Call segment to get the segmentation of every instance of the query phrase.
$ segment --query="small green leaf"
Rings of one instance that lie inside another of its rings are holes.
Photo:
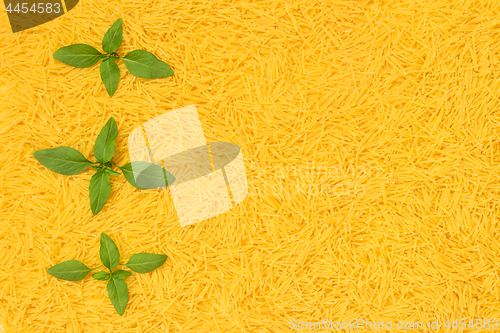
[[[132,274],[130,271],[121,270],[117,270],[112,273],[112,278],[119,279],[124,279]]]
[[[137,77],[149,79],[153,79],[166,77],[174,75],[172,68],[167,64],[159,60],[156,56],[149,52],[144,50],[136,50],[131,52],[124,57],[121,58],[124,62],[129,72],[133,75]]]
[[[163,255],[146,253],[141,253],[133,255],[125,266],[130,268],[133,271],[139,273],[147,273],[152,271],[158,268],[164,264],[167,258],[167,255]]]
[[[65,175],[74,175],[82,172],[89,166],[91,166],[91,162],[86,159],[79,151],[70,147],[62,146],[57,148],[40,150],[32,153],[35,158],[43,165],[54,172]]]
[[[152,163],[140,161],[135,161],[129,163],[122,167],[119,167],[129,183],[133,186],[142,190],[160,188],[165,187],[171,184],[175,181],[175,177],[170,173],[161,167]]]
[[[109,96],[112,97],[116,91],[119,81],[120,77],[120,73],[118,65],[114,61],[110,59],[105,59],[107,60],[102,61],[100,67],[100,71],[101,79],[104,84]]]
[[[137,176],[137,171],[134,175],[134,173],[132,169],[132,163],[128,163],[122,167],[119,167],[126,179],[131,185],[139,189],[144,190],[146,189],[144,188],[142,188],[138,187],[135,181],[135,177]]]
[[[110,179],[108,174],[102,169],[96,172],[92,177],[90,181],[89,190],[89,195],[91,208],[93,215],[97,215],[101,211],[110,195],[111,191]]]
[[[118,49],[122,42],[122,19],[120,18],[114,22],[114,23],[108,30],[104,36],[102,43],[102,47],[105,52],[110,53],[114,52]]]
[[[116,140],[118,133],[117,124],[112,116],[107,122],[100,132],[96,140],[94,147],[94,155],[99,162],[104,163],[109,162],[113,156],[115,152],[115,148]]]
[[[123,316],[128,302],[128,288],[126,282],[122,279],[117,279],[113,278],[108,282],[107,287],[108,295],[117,313]]]
[[[106,281],[110,279],[110,274],[108,272],[104,271],[100,271],[92,275],[93,278],[97,280]]]
[[[113,176],[120,175],[120,173],[115,171],[111,168],[110,167],[106,167],[105,170],[105,171],[108,175]]]
[[[82,44],[75,44],[67,46],[58,49],[53,55],[55,59],[64,63],[71,66],[79,68],[85,68],[90,67],[97,63],[98,61],[106,58],[106,55],[102,54],[96,49],[90,45]]]
[[[102,168],[102,166],[100,165],[96,166],[92,165],[91,167],[96,170],[101,170]]]
[[[59,279],[70,281],[79,281],[85,278],[92,269],[89,268],[81,262],[77,260],[69,260],[61,263],[57,265],[50,267],[47,271],[47,273]]]
[[[119,262],[119,251],[116,245],[110,237],[106,234],[102,232],[100,239],[100,259],[104,266],[111,270],[117,266]]]

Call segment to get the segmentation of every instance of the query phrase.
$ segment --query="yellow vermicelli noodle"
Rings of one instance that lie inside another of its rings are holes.
[[[46,24],[12,34],[3,4],[0,10],[0,324],[6,332],[292,332],[290,321],[315,322],[325,319],[338,322],[360,319],[376,322],[440,322],[442,330],[447,319],[500,319],[499,167],[500,103],[500,1],[283,1],[106,1],[82,0],[72,11]],[[93,160],[93,142],[109,117],[115,117],[119,132],[114,160],[119,166],[129,162],[127,138],[136,127],[166,112],[195,103],[207,141],[232,142],[241,146],[247,174],[249,196],[232,210],[192,226],[180,227],[169,189],[138,191],[121,176],[111,178],[112,193],[102,212],[92,216],[87,188],[94,169],[70,177],[53,173],[31,157],[33,151],[61,146],[74,147]],[[110,99],[101,81],[98,66],[78,69],[56,61],[51,54],[60,47],[83,42],[101,50],[102,36],[120,16],[124,21],[123,42],[117,52],[122,56],[135,49],[148,50],[173,67],[174,77],[151,80],[134,78],[120,61],[121,79],[115,95]],[[90,267],[99,267],[99,236],[104,231],[117,243],[123,262],[138,252],[168,254],[167,262],[155,272],[128,276],[129,302],[123,318],[116,313],[107,295],[105,282],[88,277],[78,282],[61,281],[47,274],[48,267],[75,258]],[[409,328],[406,332],[422,332],[430,330]]]

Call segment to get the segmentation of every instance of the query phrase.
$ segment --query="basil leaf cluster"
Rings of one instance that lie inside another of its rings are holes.
[[[100,75],[109,96],[112,97],[116,91],[120,80],[120,70],[115,60],[121,59],[124,63],[128,71],[133,75],[140,78],[151,79],[162,78],[174,75],[174,72],[170,66],[157,58],[154,54],[144,50],[135,50],[122,57],[115,52],[122,45],[122,19],[120,18],[113,23],[104,36],[102,43],[102,48],[106,54],[102,53],[92,46],[84,44],[75,44],[63,47],[57,50],[54,54],[54,58],[68,65],[79,68],[86,68],[95,65],[98,61],[102,61],[100,65]]]
[[[98,271],[91,276],[96,280],[107,281],[107,289],[108,295],[117,313],[123,316],[125,312],[129,297],[128,288],[124,279],[131,275],[132,271],[122,270],[113,270],[119,265],[127,267],[134,272],[139,273],[148,273],[153,271],[160,267],[165,263],[167,256],[158,254],[144,253],[134,254],[126,264],[119,264],[120,256],[118,248],[111,238],[107,234],[102,233],[100,239],[100,249],[99,253],[101,262],[110,271]],[[59,279],[70,281],[79,281],[84,279],[91,271],[99,268],[91,269],[81,262],[77,260],[68,260],[51,267],[47,271],[47,273]]]
[[[36,151],[32,153],[36,160],[49,169],[54,172],[65,175],[74,175],[82,172],[90,166],[97,171],[91,178],[89,186],[89,193],[90,205],[93,215],[97,215],[101,211],[109,197],[111,192],[110,176],[120,175],[120,173],[112,169],[113,165],[120,170],[131,185],[142,190],[149,189],[162,188],[171,184],[175,181],[175,177],[161,166],[147,162],[139,161],[130,162],[123,166],[119,166],[111,160],[115,153],[116,139],[118,135],[118,128],[115,120],[111,117],[107,122],[98,135],[94,145],[94,155],[97,161],[92,163],[77,150],[73,148],[64,146],[55,148]]]

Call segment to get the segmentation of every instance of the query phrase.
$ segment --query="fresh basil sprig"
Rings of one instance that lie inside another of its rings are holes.
[[[113,164],[121,170],[128,182],[133,186],[142,190],[149,189],[162,188],[171,184],[175,181],[175,177],[161,166],[147,162],[139,161],[130,162],[123,166],[119,166],[111,160],[115,153],[116,139],[118,135],[118,129],[114,118],[110,118],[98,135],[94,145],[94,155],[97,161],[92,163],[77,150],[73,148],[64,146],[50,149],[46,149],[33,152],[33,156],[43,165],[52,171],[65,175],[74,175],[82,172],[90,166],[97,171],[91,178],[89,186],[89,196],[92,213],[96,215],[102,210],[111,193],[110,176],[120,175],[120,173],[112,169]]]
[[[109,273],[106,271],[95,272],[92,276],[95,280],[108,281],[107,286],[108,295],[117,313],[123,316],[127,305],[129,296],[127,284],[124,279],[132,274],[132,272],[120,269],[112,271],[118,265],[126,266],[136,273],[148,273],[154,271],[165,263],[167,255],[144,253],[136,254],[132,256],[127,264],[119,264],[119,260],[120,256],[118,248],[111,238],[107,234],[102,233],[100,239],[100,258],[103,265],[109,269]],[[47,273],[59,279],[70,281],[79,281],[84,279],[89,272],[98,268],[91,269],[81,262],[77,260],[69,260],[48,268]]]
[[[136,77],[148,79],[153,79],[166,77],[174,75],[174,72],[170,66],[160,60],[153,54],[144,50],[135,50],[122,57],[115,52],[122,45],[122,19],[120,18],[108,29],[102,41],[102,49],[107,53],[103,54],[92,46],[84,44],[75,44],[63,47],[55,51],[54,58],[68,65],[79,68],[86,68],[95,65],[98,61],[102,61],[100,67],[100,75],[109,96],[112,97],[117,89],[120,77],[120,70],[115,60],[121,59],[130,73]]]

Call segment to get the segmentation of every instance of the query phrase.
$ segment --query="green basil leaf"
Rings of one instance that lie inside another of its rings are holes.
[[[133,75],[137,77],[148,79],[162,78],[174,75],[172,68],[167,64],[159,60],[156,56],[149,52],[144,50],[136,50],[131,52],[124,57],[121,57],[125,64],[129,72]]]
[[[107,285],[107,289],[108,295],[117,313],[123,316],[128,302],[128,288],[126,282],[122,279],[118,279],[112,278]]]
[[[146,189],[138,187],[135,181],[135,177],[134,173],[132,169],[132,163],[128,163],[122,167],[119,167],[126,179],[131,185],[139,189],[144,190]]]
[[[130,271],[121,270],[117,270],[112,273],[112,278],[117,279],[124,279],[132,274]]]
[[[113,176],[120,175],[120,173],[113,170],[109,167],[108,167],[104,169],[107,174],[111,176]]]
[[[133,186],[142,190],[160,188],[165,187],[171,184],[175,181],[175,177],[170,173],[161,167],[152,163],[140,161],[135,161],[129,163],[122,167],[119,167],[129,183]]]
[[[108,30],[104,36],[102,43],[102,47],[104,51],[108,53],[112,53],[116,51],[122,42],[122,19],[120,18],[114,22],[114,23]]]
[[[71,66],[79,68],[85,68],[90,67],[94,65],[100,60],[105,59],[106,56],[93,47],[89,45],[83,44],[74,44],[67,46],[63,47],[57,50],[53,55],[55,59],[64,63]]]
[[[71,147],[61,146],[61,147],[50,149],[46,149],[33,152],[32,155],[43,165],[54,172],[65,175],[74,175],[82,172],[89,166],[91,166],[91,162],[84,157],[79,151]]]
[[[167,258],[167,255],[163,255],[146,253],[141,253],[133,255],[125,266],[130,268],[133,271],[139,273],[147,273],[152,271],[158,268],[164,264]]]
[[[89,190],[89,195],[91,208],[93,215],[97,215],[101,211],[110,195],[111,191],[110,179],[108,174],[102,169],[96,172],[92,177],[90,181]]]
[[[118,133],[117,124],[112,116],[101,130],[95,142],[94,149],[94,155],[97,160],[102,163],[105,163],[111,160],[111,159],[115,153],[115,148],[116,140]]]
[[[118,264],[120,255],[119,256],[119,251],[116,245],[110,237],[106,234],[102,232],[100,239],[100,251],[99,253],[101,262],[105,265],[104,266],[111,270],[115,268]]]
[[[47,271],[47,273],[59,279],[70,281],[79,281],[85,278],[92,269],[89,268],[81,262],[77,260],[69,260],[61,263],[57,265],[50,267]]]
[[[116,91],[119,81],[120,77],[120,73],[118,65],[114,61],[110,59],[105,59],[107,60],[102,61],[100,67],[100,75],[103,82],[107,91],[109,96],[112,97]]]
[[[108,272],[104,271],[100,271],[92,275],[93,278],[97,280],[106,281],[110,279],[110,274]]]

